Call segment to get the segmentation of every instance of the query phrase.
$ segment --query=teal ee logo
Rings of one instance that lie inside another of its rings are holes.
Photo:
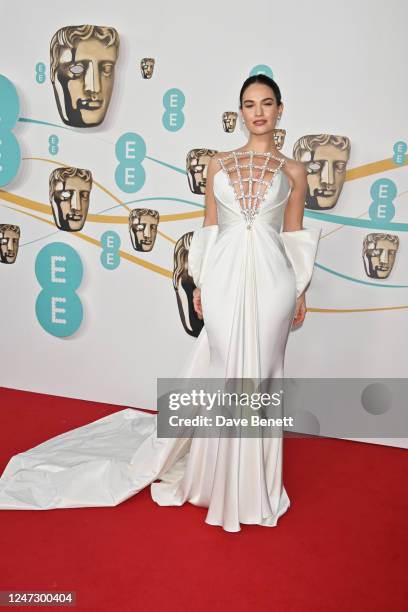
[[[185,97],[182,91],[176,88],[171,88],[163,95],[163,103],[165,110],[162,119],[163,126],[169,131],[178,131],[184,126],[184,114],[182,110],[185,104]]]
[[[116,142],[115,151],[116,157],[119,162],[115,172],[115,180],[118,188],[127,193],[132,193],[136,192],[142,188],[145,182],[145,171],[142,165],[146,154],[146,144],[143,138],[139,134],[129,132],[122,135]]]
[[[250,72],[249,76],[253,76],[259,74],[264,74],[269,77],[273,79],[273,73],[270,67],[266,65],[262,64],[257,64],[259,65],[254,66]]]
[[[46,67],[44,63],[42,62],[38,62],[35,67],[35,72],[36,82],[39,84],[43,84],[46,80]]]
[[[395,183],[391,180],[386,178],[375,180],[371,187],[370,192],[372,200],[369,209],[369,215],[374,225],[381,226],[384,221],[387,222],[391,221],[395,214],[395,207],[393,201],[397,193],[397,189]]]
[[[101,238],[102,254],[101,252],[100,260],[102,264],[106,269],[111,270],[115,269],[119,266],[120,262],[119,247],[120,249],[120,239],[119,235],[115,232],[110,230],[103,233]]]
[[[398,165],[402,165],[406,163],[407,157],[406,153],[408,148],[406,142],[402,141],[397,141],[393,146],[393,159],[394,163]]]
[[[16,89],[11,81],[3,75],[0,75],[0,187],[4,186],[13,180],[17,174],[21,161],[21,154],[18,142],[12,131],[19,117],[19,100]]]
[[[58,136],[53,134],[54,135],[50,135],[48,140],[49,146],[49,152],[51,155],[55,155],[59,153],[59,140]]]
[[[83,274],[83,265],[78,253],[70,246],[61,242],[54,242],[44,247],[37,255],[35,263],[35,275],[42,289],[37,298],[35,308],[37,319],[45,331],[57,337],[65,337],[74,334],[80,326],[83,316],[83,310],[81,302],[76,292],[81,283]]]

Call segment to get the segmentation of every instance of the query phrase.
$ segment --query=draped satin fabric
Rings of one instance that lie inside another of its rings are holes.
[[[214,178],[214,193],[217,205],[218,227],[215,240],[215,225],[202,228],[206,234],[204,240],[197,241],[196,248],[202,250],[201,267],[193,264],[192,268],[201,282],[201,300],[205,325],[199,337],[208,365],[206,375],[210,378],[251,378],[257,380],[283,376],[284,353],[296,305],[296,277],[280,236],[285,206],[290,194],[289,182],[284,172],[278,172],[266,195],[252,228],[248,230],[224,172],[219,170]],[[161,504],[190,502],[208,508],[206,522],[212,525],[219,525],[228,531],[240,531],[240,524],[257,524],[265,526],[275,526],[279,517],[289,508],[290,501],[282,481],[283,436],[267,437],[257,438],[193,438],[186,463],[167,474],[161,483],[155,483],[152,487],[153,498]],[[187,377],[195,373],[189,368],[179,374]]]
[[[240,531],[242,523],[274,526],[291,504],[282,480],[283,437],[235,438],[157,438],[157,415],[125,409],[51,439],[11,458],[0,480],[0,509],[44,509],[90,506],[115,506],[150,484],[152,498],[160,505],[181,505],[187,502],[207,508],[205,521],[231,532]],[[300,289],[310,280],[318,238],[317,233],[298,234],[299,238],[285,241],[281,231],[285,206],[291,192],[286,173],[281,170],[276,174],[250,230],[248,230],[225,172],[219,171],[213,178],[219,225],[196,235],[189,265],[200,288],[205,325],[177,375],[183,378],[244,378],[263,379],[283,376],[285,349]]]

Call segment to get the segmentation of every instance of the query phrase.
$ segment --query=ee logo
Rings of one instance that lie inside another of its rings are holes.
[[[48,150],[51,155],[55,155],[59,153],[59,140],[58,136],[54,134],[50,136],[48,140],[49,146]]]
[[[83,265],[78,253],[70,246],[61,242],[54,242],[46,246],[38,253],[35,263],[35,275],[42,289],[37,298],[35,308],[37,319],[45,331],[57,337],[65,337],[74,334],[80,326],[83,318],[83,309],[81,301],[76,292],[81,283],[83,275]]]
[[[39,84],[43,84],[46,80],[46,67],[44,63],[42,62],[38,62],[35,67],[35,71],[36,81]]]
[[[394,144],[393,149],[393,160],[395,164],[398,164],[402,165],[406,163],[407,157],[407,153],[408,147],[406,142],[402,141],[399,141]]]
[[[273,72],[269,66],[264,64],[259,64],[255,66],[254,66],[250,72],[249,76],[251,76],[259,74],[264,74],[272,79],[274,78],[273,76]]]
[[[164,93],[163,100],[165,111],[162,118],[163,126],[169,131],[177,131],[183,127],[184,123],[184,114],[183,110],[185,103],[185,97],[182,91],[176,88],[173,88]]]
[[[116,141],[115,151],[116,157],[119,162],[115,172],[115,178],[117,186],[123,191],[127,193],[132,193],[136,192],[142,188],[145,182],[145,171],[142,165],[146,154],[146,144],[144,140],[140,135],[130,132],[126,132]]]
[[[120,237],[116,232],[112,231],[107,231],[102,235],[101,240],[102,252],[100,258],[102,264],[106,269],[111,270],[115,269],[119,266],[120,262],[119,248],[120,246]]]
[[[395,214],[395,207],[393,201],[397,194],[397,188],[395,183],[391,180],[387,178],[381,178],[373,183],[370,190],[372,201],[369,208],[369,215],[374,224],[381,226],[382,222],[387,222],[391,221]]]

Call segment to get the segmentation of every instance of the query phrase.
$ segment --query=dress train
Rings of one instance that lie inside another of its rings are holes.
[[[265,437],[162,438],[157,437],[157,415],[128,408],[50,439],[11,458],[0,479],[0,509],[46,509],[117,505],[150,485],[152,499],[161,506],[181,505],[186,502],[207,508],[206,522],[232,532],[240,531],[242,523],[274,526],[291,504],[282,480],[283,436]],[[281,169],[283,161],[269,182],[261,207],[250,225],[243,220],[228,173],[220,171],[214,176],[214,193],[217,203],[218,225],[199,228],[194,233],[188,260],[190,273],[200,288],[205,324],[178,375],[182,378],[249,378],[260,380],[283,377],[284,355],[298,296],[310,282],[321,229],[304,229],[292,232],[282,232],[283,213],[290,194],[290,186],[286,175]]]

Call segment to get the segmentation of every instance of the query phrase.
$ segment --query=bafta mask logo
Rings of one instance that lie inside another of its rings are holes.
[[[142,58],[140,64],[142,77],[145,79],[150,79],[153,75],[155,60],[154,58]]]
[[[19,247],[20,234],[21,234],[19,226],[10,224],[0,224],[0,263],[11,264],[15,262],[16,260]]]
[[[285,140],[286,134],[286,130],[281,128],[275,128],[274,131],[274,139],[277,149],[282,149]]]
[[[336,205],[344,183],[346,172],[346,167],[350,154],[350,141],[348,137],[328,134],[308,135],[301,138],[294,144],[293,157],[304,164],[308,174],[308,188],[305,207],[312,210],[330,210]]]
[[[50,46],[50,74],[59,113],[62,120],[65,124],[75,127],[92,127],[101,124],[105,117],[111,97],[114,83],[114,72],[119,50],[119,34],[114,28],[88,25],[62,27],[53,36]]]
[[[74,232],[82,229],[86,220],[89,207],[90,194],[92,187],[92,175],[89,170],[70,167],[56,168],[51,174],[49,180],[49,196],[55,223],[58,228],[64,231]]]
[[[186,165],[188,180],[190,189],[193,193],[201,195],[205,193],[206,181],[208,164],[211,157],[215,155],[218,151],[209,149],[193,149],[187,154]]]
[[[193,292],[196,287],[193,279],[188,272],[188,255],[193,233],[189,232],[179,238],[175,246],[174,251],[173,285],[176,295],[178,309],[180,317],[184,329],[190,336],[198,337],[199,334],[204,324],[203,320],[198,318],[197,314],[194,309],[193,300]]]
[[[129,228],[132,245],[136,251],[148,252],[152,250],[155,243],[159,221],[159,215],[158,211],[149,209],[138,208],[131,210],[129,217]]]
[[[227,111],[223,113],[222,118],[223,127],[224,131],[228,133],[232,133],[235,129],[238,115],[236,112],[228,111]]]
[[[363,243],[363,250],[362,252],[364,265],[366,273],[369,277],[381,279],[388,277],[394,265],[396,255],[399,245],[399,239],[396,235],[381,233],[371,233],[366,236]]]

